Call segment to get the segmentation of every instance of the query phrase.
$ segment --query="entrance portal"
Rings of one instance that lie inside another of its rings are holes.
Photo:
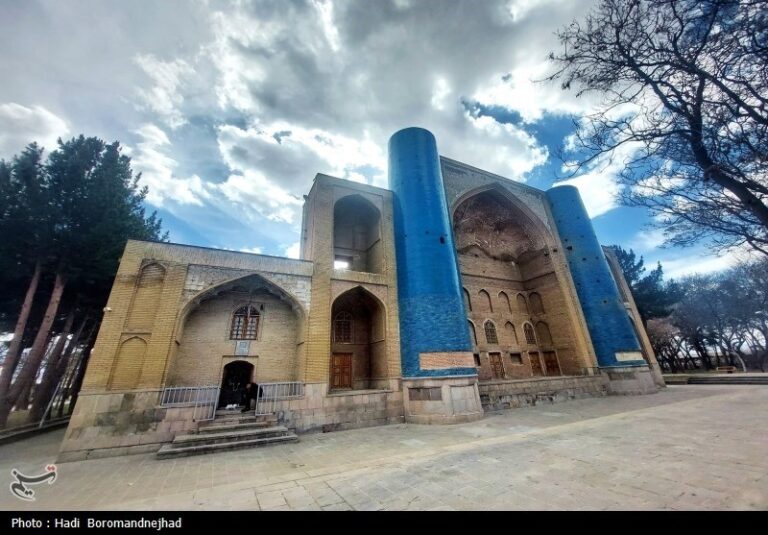
[[[245,385],[252,380],[254,367],[251,363],[244,361],[235,361],[225,365],[223,373],[219,403],[219,408],[231,404],[241,405],[243,394],[245,391]]]

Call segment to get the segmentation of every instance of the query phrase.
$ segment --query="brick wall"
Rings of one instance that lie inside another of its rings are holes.
[[[206,300],[187,317],[176,355],[171,362],[166,385],[171,386],[186,386],[220,384],[223,366],[234,360],[246,360],[254,365],[254,379],[260,382],[293,381],[297,375],[297,346],[300,320],[288,304],[273,295],[257,294],[250,298],[237,293],[226,293],[213,299]],[[246,304],[256,307],[260,313],[258,335],[257,340],[248,340],[249,349],[248,354],[235,356],[235,341],[230,339],[230,329],[233,311]]]

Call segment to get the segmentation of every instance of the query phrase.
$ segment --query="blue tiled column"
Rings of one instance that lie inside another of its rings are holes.
[[[394,223],[397,269],[402,367],[404,377],[476,375],[476,368],[448,368],[436,370],[421,370],[419,363],[419,354],[425,352],[471,352],[472,348],[467,326],[455,249],[435,138],[429,131],[419,128],[407,128],[394,134],[389,140],[389,185],[394,194]]]
[[[607,262],[577,189],[572,186],[558,186],[547,191],[546,195],[549,201],[580,302],[600,367],[645,366],[640,347]],[[617,360],[616,353],[628,353],[637,352],[639,360]]]

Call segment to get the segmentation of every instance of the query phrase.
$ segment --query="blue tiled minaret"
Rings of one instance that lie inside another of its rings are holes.
[[[419,353],[438,352],[472,352],[472,346],[468,331],[455,248],[435,138],[428,130],[413,127],[398,131],[389,140],[389,185],[394,194],[394,224],[397,270],[402,368],[404,377],[476,375],[476,368],[451,368],[424,370],[420,368]]]
[[[600,367],[610,367],[645,366],[640,347],[619,292],[578,191],[575,187],[567,185],[552,188],[546,193],[565,251],[565,255],[576,289]],[[617,353],[635,353],[639,360],[617,360]]]

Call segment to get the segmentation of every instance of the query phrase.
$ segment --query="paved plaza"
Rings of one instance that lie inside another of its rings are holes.
[[[25,503],[8,492],[12,469],[36,475],[54,460],[64,431],[56,431],[0,447],[0,472],[5,490],[0,493],[0,510],[116,510],[578,510],[768,510],[768,386],[672,386],[655,395],[590,399],[525,408],[489,415],[479,422],[447,426],[398,425],[303,436],[294,444],[161,461],[148,454],[60,464],[56,483],[35,487],[37,501]]]

